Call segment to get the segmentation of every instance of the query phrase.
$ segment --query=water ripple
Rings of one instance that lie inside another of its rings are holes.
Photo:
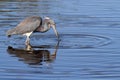
[[[60,39],[61,39],[59,47],[59,49],[80,49],[95,48],[109,45],[111,43],[111,39],[107,37],[97,35],[83,34],[60,34]],[[55,36],[55,35],[50,34],[48,35],[43,36],[45,35],[35,35],[32,37],[31,38],[31,44],[34,46],[41,46],[40,48],[44,47],[45,48],[54,48],[54,46],[57,42],[57,40]],[[19,46],[20,44],[24,45],[24,41],[22,40],[25,40],[21,37],[15,37],[9,42],[12,44],[17,46],[17,45]],[[19,43],[15,43],[17,42],[19,41]]]
[[[96,35],[82,34],[62,34],[61,37],[62,40],[61,43],[62,44],[60,48],[66,49],[65,48],[76,49],[80,49],[80,48],[82,49],[85,48],[83,49],[88,48],[94,48],[101,47],[107,45],[111,43],[111,39],[106,37]]]

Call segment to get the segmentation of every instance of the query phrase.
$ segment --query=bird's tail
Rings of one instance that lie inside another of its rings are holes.
[[[15,28],[12,29],[7,31],[6,34],[8,37],[11,37],[11,35],[16,34],[15,30],[16,32]]]

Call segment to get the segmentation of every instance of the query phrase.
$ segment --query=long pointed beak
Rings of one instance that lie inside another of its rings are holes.
[[[59,35],[56,29],[56,25],[52,25],[53,31],[54,29],[55,34],[59,40]]]

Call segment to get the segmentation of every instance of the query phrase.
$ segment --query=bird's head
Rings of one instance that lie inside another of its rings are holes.
[[[50,19],[49,17],[45,17],[46,20],[48,21],[47,24],[49,28],[53,28],[54,31],[58,39],[59,39],[59,35],[56,29],[56,25],[54,21],[55,20]]]

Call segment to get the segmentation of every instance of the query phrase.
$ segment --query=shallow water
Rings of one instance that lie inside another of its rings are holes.
[[[0,0],[0,30],[1,28],[0,35],[0,73],[0,79],[9,80],[69,80],[119,80],[120,78],[120,50],[119,51],[120,45],[120,39],[119,35],[120,31],[120,5],[119,7],[120,1],[118,0],[104,0],[100,1],[96,0],[69,0],[69,2],[66,0],[63,1],[59,0],[15,0]],[[9,39],[6,35],[6,31],[14,27],[22,20],[26,17],[33,15],[38,15],[42,17],[48,16],[54,19],[56,23],[57,27],[57,31],[59,32],[61,41],[57,41],[57,39],[52,29],[45,33],[36,33],[32,34],[31,39],[31,44],[26,47],[24,43],[25,41],[25,37],[19,35],[17,36],[13,36]]]

